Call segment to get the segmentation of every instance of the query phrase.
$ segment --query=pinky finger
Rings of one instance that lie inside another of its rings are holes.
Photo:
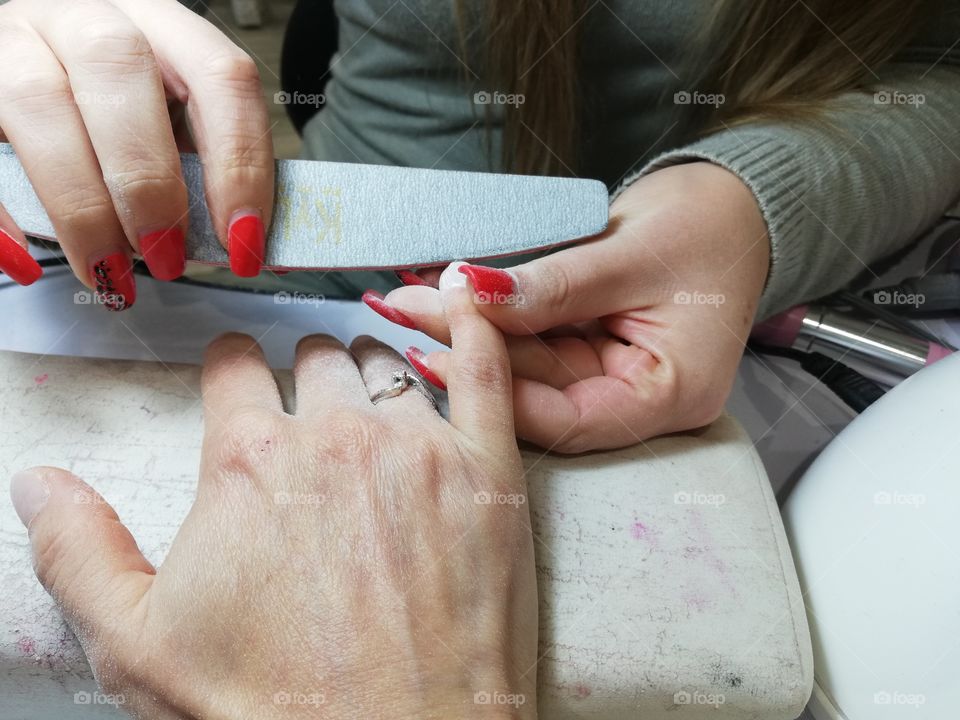
[[[30,285],[41,277],[43,271],[41,267],[28,251],[26,238],[17,226],[7,211],[0,204],[0,270],[20,285]]]

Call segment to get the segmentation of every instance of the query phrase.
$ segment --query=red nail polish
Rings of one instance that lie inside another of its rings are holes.
[[[445,391],[447,388],[445,384],[425,363],[425,353],[414,345],[406,349],[406,357],[415,370],[426,380],[439,389]]]
[[[103,304],[109,311],[120,311],[132,307],[136,298],[136,285],[131,262],[129,256],[124,252],[115,252],[96,261],[92,264],[92,275],[95,285],[98,302]]]
[[[228,234],[228,249],[230,260],[230,267],[234,274],[240,277],[254,277],[259,274],[263,263],[265,244],[265,232],[263,222],[258,212],[253,211],[236,216],[229,225]]]
[[[11,236],[0,229],[0,270],[20,285],[29,285],[39,279],[43,272],[42,268],[32,256]]]
[[[515,294],[515,285],[513,277],[504,270],[482,266],[464,264],[458,268],[460,272],[468,277],[478,295],[489,298],[497,304],[505,303],[503,299],[511,297]]]
[[[183,230],[178,226],[166,229],[149,232],[141,235],[139,241],[141,254],[152,276],[158,280],[169,281],[181,276],[185,268],[185,243]]]
[[[362,294],[362,301],[381,316],[394,323],[412,329],[417,329],[416,324],[411,319],[401,312],[390,306],[383,301],[384,296],[380,293],[374,290],[368,290]]]
[[[400,281],[406,286],[429,286],[429,284],[414,272],[406,270],[397,270],[395,273]]]

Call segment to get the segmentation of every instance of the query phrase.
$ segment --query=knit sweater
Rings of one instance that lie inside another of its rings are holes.
[[[728,127],[691,144],[681,143],[677,111],[697,90],[684,85],[690,29],[702,21],[703,4],[694,0],[600,0],[582,17],[583,161],[577,174],[603,180],[615,195],[638,178],[669,165],[705,159],[731,170],[753,191],[766,222],[771,245],[771,268],[758,315],[764,317],[798,303],[834,292],[865,272],[880,259],[905,246],[932,225],[960,195],[960,97],[960,2],[950,0],[895,59],[874,70],[877,88],[835,98],[816,121],[759,122]],[[339,24],[339,51],[332,61],[325,105],[304,130],[304,157],[315,159],[465,170],[499,170],[501,119],[514,108],[503,89],[483,86],[481,68],[463,54],[451,2],[438,0],[335,0]],[[485,122],[484,100],[493,101],[493,124]]]

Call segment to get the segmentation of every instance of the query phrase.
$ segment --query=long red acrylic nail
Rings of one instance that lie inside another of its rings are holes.
[[[396,324],[412,329],[418,329],[413,320],[398,310],[390,306],[384,302],[384,296],[380,293],[374,290],[367,290],[361,297],[362,301],[378,314],[390,321]]]
[[[447,390],[445,383],[425,364],[425,352],[414,346],[409,346],[405,353],[406,357],[413,367],[422,377],[440,390]]]
[[[265,230],[259,211],[245,211],[235,214],[228,228],[228,249],[231,269],[236,276],[243,277],[254,277],[259,274],[262,267],[265,248]]]
[[[4,231],[0,229],[0,270],[20,285],[30,285],[42,276],[43,271],[41,267],[28,251],[21,246],[15,239]]]
[[[180,226],[143,233],[139,238],[140,252],[152,276],[158,280],[167,281],[173,280],[181,276],[185,268],[185,242],[183,230]]]
[[[478,295],[505,298],[513,295],[515,291],[515,285],[513,277],[504,270],[482,266],[464,264],[458,268],[459,272],[467,276]]]
[[[407,270],[397,270],[395,273],[400,281],[406,286],[429,286],[431,285],[414,272]]]
[[[136,298],[136,284],[129,255],[121,251],[103,257],[92,263],[91,272],[95,285],[97,301],[105,306],[109,311],[120,311],[132,307]]]

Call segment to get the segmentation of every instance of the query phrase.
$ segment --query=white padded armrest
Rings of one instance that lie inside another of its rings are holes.
[[[541,603],[540,711],[544,720],[683,720],[690,718],[788,720],[800,715],[812,688],[812,658],[804,608],[777,507],[764,471],[746,435],[733,419],[725,416],[704,431],[660,438],[627,450],[567,458],[524,451],[536,544]],[[159,565],[191,503],[195,488],[202,430],[198,367],[0,353],[0,477],[37,463],[67,467],[97,488],[116,508],[150,560]],[[120,717],[110,705],[84,704],[95,688],[80,648],[32,573],[25,533],[6,497],[0,498],[0,719],[35,720]]]

